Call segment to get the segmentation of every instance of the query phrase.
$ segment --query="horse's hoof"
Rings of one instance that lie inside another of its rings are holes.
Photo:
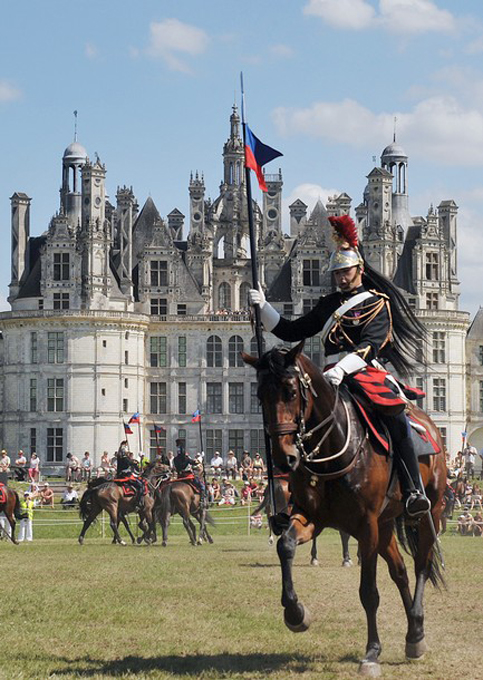
[[[274,543],[274,539],[273,536],[270,536],[268,540],[268,543],[271,547]]]
[[[201,545],[203,544],[203,540],[202,539],[198,539],[197,544],[197,545]]]
[[[161,545],[163,546],[161,547],[167,547],[167,542],[165,541],[163,541]]]
[[[422,659],[425,654],[428,650],[428,648],[424,638],[416,643],[412,643],[406,642],[405,654],[408,660],[417,660]]]
[[[365,661],[361,661],[358,672],[361,675],[365,677],[370,677],[372,678],[381,676],[381,667],[379,663],[375,662]]]
[[[84,539],[83,537],[79,537],[78,540],[79,544],[82,545],[84,544]]]
[[[140,545],[144,539],[142,538],[144,537],[138,537],[137,540],[137,544]]]
[[[303,632],[307,631],[311,623],[311,616],[309,610],[302,605],[298,605],[303,609],[303,617],[300,623],[296,624],[291,623],[287,618],[287,610],[284,611],[284,622],[287,627],[294,633]]]
[[[214,540],[213,542],[213,538],[209,537],[208,540],[209,544],[213,544]]]
[[[126,546],[127,545],[125,541],[123,540],[122,540],[118,543],[122,546]]]
[[[12,540],[12,541],[15,545],[19,545],[19,541],[15,539]]]
[[[352,567],[353,565],[353,563],[351,559],[349,557],[348,559],[344,559],[342,563],[342,567]]]
[[[314,558],[310,561],[311,566],[318,567],[319,565],[318,559]]]

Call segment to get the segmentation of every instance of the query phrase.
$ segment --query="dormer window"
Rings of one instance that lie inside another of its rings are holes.
[[[169,285],[168,284],[168,276],[167,261],[151,260],[150,265],[150,285],[157,288]]]
[[[63,252],[59,253],[53,253],[53,277],[54,281],[68,281],[70,278],[70,257],[69,253]]]

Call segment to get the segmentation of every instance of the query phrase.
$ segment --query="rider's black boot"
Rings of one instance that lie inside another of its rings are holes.
[[[399,475],[406,515],[412,519],[419,519],[431,509],[431,504],[425,493],[420,474],[418,460],[412,439],[409,435],[395,444],[396,464]]]

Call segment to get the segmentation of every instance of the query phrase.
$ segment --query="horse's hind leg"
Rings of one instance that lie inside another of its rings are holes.
[[[310,561],[311,566],[318,566],[319,564],[318,560],[317,545],[317,540],[315,536],[312,541],[311,554],[311,563]]]
[[[100,511],[100,510],[96,512],[91,512],[91,513],[84,522],[81,532],[78,538],[78,541],[81,546],[84,542],[84,538],[87,531],[90,526],[95,519],[98,515]]]
[[[15,532],[16,522],[14,517],[13,514],[12,515],[7,517],[11,529],[11,533],[9,537],[12,542],[16,545],[20,544],[19,543],[18,541],[15,537]]]
[[[135,538],[132,532],[125,514],[123,514],[123,513],[119,515],[117,523],[117,530],[119,527],[121,521],[131,539],[131,543],[134,544],[135,542]],[[117,537],[115,537],[114,542],[117,542]],[[118,536],[119,534],[119,530],[118,532]]]
[[[350,557],[349,548],[349,542],[350,534],[343,531],[339,531],[340,536],[341,540],[342,548],[343,559],[342,564],[343,567],[350,567],[354,565]]]
[[[282,597],[281,601],[284,608],[284,622],[292,632],[303,632],[307,630],[310,624],[310,613],[299,601],[294,589],[292,575],[293,560],[297,545],[309,541],[314,535],[314,526],[302,515],[292,515],[289,527],[282,534],[277,543],[277,551],[280,561],[282,573]]]
[[[195,546],[196,544],[196,529],[193,523],[188,515],[182,517],[183,524],[188,534],[191,544]]]
[[[369,677],[376,677],[380,675],[379,657],[381,649],[377,626],[377,612],[379,604],[379,596],[376,579],[378,533],[377,518],[368,518],[366,530],[363,535],[358,537],[359,541],[361,568],[359,595],[366,614],[368,635],[365,655],[360,664],[359,673]]]

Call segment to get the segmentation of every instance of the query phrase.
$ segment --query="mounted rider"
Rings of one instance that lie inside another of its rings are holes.
[[[127,442],[122,442],[116,455],[117,463],[116,477],[114,481],[119,484],[127,484],[133,487],[136,493],[136,505],[139,510],[144,506],[144,499],[146,492],[144,481],[140,477],[140,468],[139,464],[134,458],[132,453],[127,450]]]
[[[177,454],[173,460],[173,465],[177,473],[179,479],[188,476],[200,493],[200,505],[205,505],[206,497],[206,488],[204,483],[200,476],[195,473],[199,466],[198,461],[187,454],[182,439],[176,439],[176,448]]]
[[[263,327],[282,340],[292,342],[303,340],[321,332],[329,367],[324,373],[325,378],[337,388],[343,381],[351,390],[359,391],[363,384],[371,383],[375,387],[369,391],[373,400],[386,410],[377,412],[390,434],[406,512],[409,517],[418,518],[428,512],[431,506],[422,484],[418,462],[405,409],[406,404],[394,379],[379,362],[390,362],[400,376],[410,372],[426,330],[412,312],[400,291],[385,277],[371,268],[365,261],[358,247],[358,235],[354,222],[348,215],[329,217],[329,221],[334,229],[337,246],[330,258],[328,271],[332,272],[339,291],[322,297],[309,313],[293,321],[286,320],[268,303],[262,290],[250,290],[250,303],[259,305]]]

